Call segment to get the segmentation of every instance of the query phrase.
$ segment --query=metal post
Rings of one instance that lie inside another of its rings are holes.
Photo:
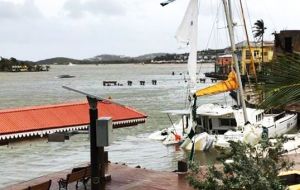
[[[99,168],[100,162],[97,145],[96,142],[96,126],[97,128],[96,122],[98,117],[98,113],[97,104],[98,100],[96,98],[92,98],[88,96],[87,95],[87,99],[90,107],[89,111],[90,119],[90,152],[91,172],[91,190],[99,190],[100,188],[100,183]]]
[[[246,105],[245,103],[243,90],[241,78],[239,68],[237,56],[236,52],[236,48],[235,43],[233,25],[232,21],[231,12],[230,14],[231,8],[228,6],[231,5],[231,1],[229,0],[228,0],[228,4],[226,0],[223,0],[224,8],[226,16],[226,18],[228,26],[228,30],[231,44],[232,54],[233,59],[234,63],[239,86],[239,94],[236,95],[239,96],[240,96],[240,100],[242,105],[244,120],[245,123],[249,122],[246,109]]]
[[[90,121],[90,152],[91,174],[91,190],[94,190],[105,189],[105,182],[111,180],[111,176],[109,175],[105,175],[104,152],[104,147],[97,147],[97,126],[98,112],[97,105],[98,101],[106,101],[111,102],[113,101],[109,100],[90,94],[86,93],[82,91],[71,88],[66,86],[61,86],[65,89],[81,94],[86,96],[90,107],[89,109]],[[113,102],[115,104],[120,105],[122,105],[117,103]],[[101,171],[100,168],[100,160],[101,162]]]
[[[97,148],[99,149],[99,151],[100,165],[101,163],[100,170],[100,179],[101,183],[105,184],[106,181],[105,168],[104,152],[104,147],[102,146]]]

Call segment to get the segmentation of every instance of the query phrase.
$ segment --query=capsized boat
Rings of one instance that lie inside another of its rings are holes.
[[[281,136],[296,128],[297,126],[297,113],[288,113],[284,112],[272,114],[267,114],[261,109],[248,108],[242,109],[241,106],[230,106],[214,104],[204,104],[197,108],[195,119],[196,125],[195,131],[200,133],[195,135],[195,142],[200,141],[203,145],[206,139],[208,144],[218,148],[229,148],[229,140],[235,141],[239,141],[255,145],[263,138],[272,138],[277,136]],[[226,81],[222,81],[214,85],[198,90],[195,94],[197,97],[225,92],[237,89],[238,85],[235,73],[231,72]],[[189,149],[189,148],[193,142],[187,139],[181,146],[182,148]],[[204,139],[197,136],[202,136],[201,132],[206,132],[212,136]],[[209,149],[211,147],[206,145],[207,149],[198,149],[195,146],[195,150],[199,150],[201,151]],[[247,114],[247,122],[245,122],[245,114]],[[211,138],[215,140],[211,144]]]
[[[176,37],[178,41],[186,43],[190,48],[188,63],[188,69],[190,78],[189,85],[189,103],[185,113],[181,113],[186,119],[184,127],[181,127],[182,131],[182,137],[184,141],[180,147],[193,150],[208,150],[212,145],[216,146],[225,147],[229,145],[228,140],[240,141],[253,144],[258,143],[260,139],[278,136],[282,135],[296,127],[297,117],[297,113],[265,114],[264,110],[258,109],[247,108],[245,104],[244,96],[236,51],[235,42],[230,4],[229,0],[222,0],[223,2],[231,45],[231,49],[234,66],[227,79],[207,88],[198,90],[195,89],[197,56],[197,43],[198,21],[198,0],[190,0],[189,4],[182,22],[177,32]],[[214,104],[201,105],[197,108],[196,101],[198,97],[216,94],[236,90],[238,89],[240,100],[239,106],[230,106]],[[164,139],[164,144],[174,143],[175,135],[168,129]],[[180,124],[177,131],[180,131]],[[155,134],[162,134],[160,131]],[[212,139],[214,139],[212,144]]]
[[[263,117],[261,121],[254,124],[248,124],[239,129],[235,130],[230,130],[222,135],[215,135],[214,147],[223,149],[229,147],[229,141],[239,141],[250,144],[254,145],[258,144],[260,140],[267,138],[273,138],[283,136],[290,131],[297,128],[297,113],[289,113],[283,112],[279,114],[263,114],[259,117]],[[294,146],[296,142],[300,143],[300,139],[296,139],[298,140],[294,141],[294,145],[292,141],[288,141],[284,146],[285,146],[284,150],[288,151],[292,151],[295,147]]]
[[[180,139],[183,135],[183,126],[185,126],[186,120],[184,119],[182,119],[172,125],[171,127],[156,131],[150,134],[148,138],[154,140],[156,140],[163,141],[167,139],[167,136],[169,140],[173,140],[168,136],[174,136],[175,139],[176,135],[180,135]],[[167,112],[169,111],[165,111],[163,112]],[[171,112],[173,112],[172,110]]]

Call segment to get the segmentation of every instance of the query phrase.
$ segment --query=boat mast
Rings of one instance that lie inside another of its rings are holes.
[[[240,101],[242,105],[243,112],[245,124],[246,123],[249,121],[248,119],[245,102],[244,97],[243,99],[244,95],[242,84],[240,73],[237,56],[236,51],[235,41],[234,36],[233,24],[232,19],[231,4],[231,0],[221,0],[223,1],[226,18],[228,26],[229,38],[230,38],[231,48],[234,65],[236,71],[236,75],[238,80],[239,87],[239,91],[238,95],[240,96]]]

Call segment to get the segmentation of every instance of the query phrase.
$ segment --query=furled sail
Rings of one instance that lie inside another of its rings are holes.
[[[190,84],[192,88],[195,86],[196,82],[197,59],[197,46],[198,14],[198,0],[190,0],[189,4],[186,11],[183,19],[176,33],[176,38],[179,43],[182,43],[190,47],[188,62],[188,70],[190,78]]]
[[[219,82],[216,84],[203,89],[197,90],[195,94],[198,96],[211,95],[220,93],[230,91],[235,90],[239,87],[238,84],[236,76],[236,73],[233,71],[231,71],[228,76],[228,79],[224,81]]]

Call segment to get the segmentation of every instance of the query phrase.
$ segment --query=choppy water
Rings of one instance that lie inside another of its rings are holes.
[[[167,116],[160,111],[171,109],[181,109],[185,107],[186,91],[186,84],[183,76],[178,73],[186,73],[186,65],[148,65],[131,64],[127,65],[96,65],[53,66],[49,72],[26,73],[0,73],[0,108],[17,107],[58,103],[69,101],[84,100],[84,96],[65,90],[60,86],[65,85],[103,97],[112,97],[114,101],[134,107],[148,114],[148,118],[145,124],[134,127],[114,130],[115,141],[109,148],[109,159],[113,162],[124,162],[131,166],[140,165],[148,169],[171,171],[176,169],[178,160],[184,158],[189,154],[174,146],[163,146],[161,142],[149,140],[148,135],[154,131],[171,125]],[[31,140],[0,147],[0,188],[52,172],[72,167],[89,161],[89,140],[87,134],[72,135],[70,140],[63,143],[48,143],[46,139]],[[209,97],[199,98],[197,103],[220,102],[228,101],[231,105],[232,101],[228,96],[222,94]],[[215,158],[215,152],[208,153],[197,153],[196,157],[202,163],[206,163]],[[116,80],[124,84],[124,86],[112,87],[102,87],[102,80]],[[199,74],[213,70],[213,64],[202,64]],[[77,77],[61,79],[55,76],[65,74],[74,75]],[[133,80],[133,86],[129,87],[126,84],[127,80]],[[137,83],[141,80],[145,80],[147,85],[141,86]],[[159,83],[155,86],[150,83],[154,78]],[[198,84],[199,88],[209,85],[210,81],[205,84]],[[173,70],[176,75],[171,75]]]

